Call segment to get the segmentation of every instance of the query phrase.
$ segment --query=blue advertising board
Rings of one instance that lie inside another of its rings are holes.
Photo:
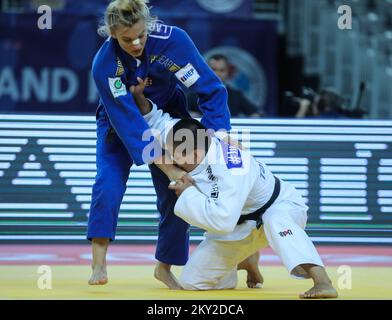
[[[101,17],[97,15],[75,15],[62,12],[53,12],[52,30],[40,30],[37,25],[39,15],[35,13],[23,14],[0,14],[0,111],[7,112],[89,113],[93,113],[97,107],[98,97],[90,72],[92,60],[104,40],[96,32]],[[277,76],[276,64],[277,54],[277,22],[273,20],[252,20],[203,17],[195,19],[159,16],[165,23],[180,26],[188,32],[202,54],[208,55],[218,52],[227,54],[235,70],[232,80],[233,85],[242,90],[249,99],[266,111],[267,115],[275,115]]]

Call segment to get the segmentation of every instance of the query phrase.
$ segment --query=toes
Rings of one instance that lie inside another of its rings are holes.
[[[263,288],[263,284],[261,283],[256,283],[255,287],[253,287],[259,289]]]
[[[302,299],[316,299],[329,298],[333,298],[337,297],[335,296],[334,295],[321,292],[304,292],[306,293],[302,293],[298,296]]]
[[[298,296],[302,299],[307,299],[312,298],[312,296],[313,294],[309,292],[304,292],[306,293],[302,293]]]
[[[89,285],[104,285],[108,282],[107,278],[103,278],[96,280],[91,280],[91,278],[88,282]]]
[[[247,282],[247,284],[248,288],[259,289],[263,288],[263,283],[259,282]]]

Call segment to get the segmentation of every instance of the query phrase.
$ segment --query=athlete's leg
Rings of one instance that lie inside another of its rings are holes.
[[[150,166],[152,178],[157,196],[157,208],[160,213],[160,217],[158,239],[155,256],[158,261],[155,271],[155,277],[166,284],[170,288],[175,289],[179,289],[178,283],[170,270],[171,265],[184,265],[188,259],[189,251],[189,225],[181,219],[174,215],[174,208],[177,198],[174,192],[168,189],[170,181],[160,169],[154,165]]]
[[[324,267],[312,264],[300,264],[301,268],[305,270],[309,275],[312,279],[314,283],[313,287],[304,293],[300,294],[300,298],[308,299],[331,298],[337,298],[338,294],[336,290],[333,286],[331,281]]]
[[[109,238],[92,238],[92,259],[93,257],[92,266],[92,274],[88,282],[91,285],[105,285],[108,281],[107,272],[106,255],[108,247],[109,242]]]
[[[114,240],[116,231],[119,210],[126,187],[126,183],[129,176],[129,172],[132,162],[126,149],[123,145],[121,141],[113,131],[110,131],[109,121],[105,115],[100,114],[97,123],[97,144],[96,157],[97,173],[93,187],[91,204],[89,214],[87,239],[92,241],[92,247],[93,261],[92,266],[93,272],[88,284],[104,284],[107,282],[106,264],[106,254],[109,242]]]
[[[305,230],[307,216],[306,209],[290,201],[281,201],[269,208],[263,216],[264,230],[269,243],[272,249],[277,253],[292,276],[298,278],[312,278],[316,286],[310,290],[309,295],[314,298],[329,297],[336,297],[337,293],[325,271],[323,263],[314,245]],[[305,293],[303,297],[308,297]]]
[[[211,239],[207,239],[202,241],[192,254],[184,268],[180,277],[180,283],[183,288],[187,290],[206,290],[229,289],[234,289],[237,284],[237,265],[246,258],[267,245],[265,237],[262,231],[254,229],[250,235],[244,239],[237,241],[219,241]]]

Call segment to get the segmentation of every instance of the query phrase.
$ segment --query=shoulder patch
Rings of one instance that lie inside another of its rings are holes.
[[[126,86],[125,85],[122,81],[120,77],[115,77],[117,78],[108,78],[109,86],[114,98],[116,98],[120,96],[123,96],[127,94]]]
[[[240,149],[239,149],[224,142],[225,141],[220,141],[226,165],[228,169],[239,168],[243,168],[243,163]]]
[[[149,29],[149,36],[155,38],[164,39],[168,39],[171,35],[173,28],[174,27],[158,23],[154,23]]]
[[[158,60],[156,59],[160,56],[156,55],[151,55],[150,58],[150,64],[151,64],[156,60]]]
[[[115,77],[118,77],[124,74],[124,68],[120,59],[119,58],[118,56],[117,59],[117,67]]]
[[[200,77],[200,76],[195,67],[190,63],[187,64],[187,65],[175,73],[175,75],[180,82],[188,88],[190,88],[193,84],[197,82]]]
[[[156,62],[160,64],[170,71],[171,72],[176,72],[181,69],[181,67],[174,63],[171,59],[164,55],[151,55],[150,58],[150,64]]]

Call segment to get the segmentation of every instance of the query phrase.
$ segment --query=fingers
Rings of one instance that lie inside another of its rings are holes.
[[[148,78],[147,77],[144,81],[142,78],[138,77],[137,76],[137,80],[138,84],[137,85],[133,85],[129,87],[130,92],[133,94],[139,94],[143,92],[148,82]]]
[[[193,178],[188,175],[186,175],[182,177],[181,180],[184,184],[185,183],[194,184],[194,182]]]
[[[169,189],[174,190],[176,190],[183,187],[184,183],[183,181],[179,180],[175,181],[171,181],[169,185]]]
[[[177,197],[179,197],[183,190],[183,183],[175,181],[172,181],[169,185],[169,189],[174,191]]]
[[[186,180],[184,181],[182,177],[181,179],[171,181],[168,187],[169,189],[174,191],[178,197],[181,195],[184,190],[193,185],[195,185],[192,183],[188,181],[190,180]]]
[[[169,189],[174,190],[178,189],[180,184],[182,184],[182,182],[180,181],[173,181],[175,180],[171,181],[169,185]]]
[[[171,190],[177,190],[178,187],[176,185],[172,185],[170,184],[168,188]]]
[[[146,83],[147,77],[146,80],[144,80],[139,77],[137,77],[137,82],[138,80],[139,85],[143,85],[144,84],[145,86]]]
[[[195,182],[194,180],[188,173],[184,172],[185,173],[181,176],[180,180],[184,183],[189,183],[193,185]]]
[[[142,78],[138,77],[137,76],[137,80],[139,84],[140,88],[144,90],[144,89],[147,85],[149,81],[149,78],[147,77],[143,80]]]

